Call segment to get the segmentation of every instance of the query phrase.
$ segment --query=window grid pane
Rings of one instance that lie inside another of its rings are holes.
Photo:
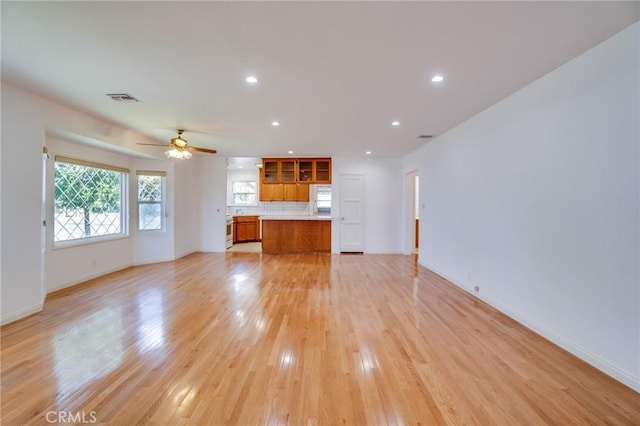
[[[139,203],[139,230],[157,230],[162,229],[162,207],[160,203]]]
[[[144,175],[140,174],[138,177],[138,230],[161,230],[163,226],[163,177],[155,175]]]
[[[160,176],[154,176],[138,175],[138,201],[151,201],[162,202],[162,181]]]
[[[257,181],[232,181],[232,203],[235,205],[255,205],[257,202]]]
[[[124,173],[105,169],[61,162],[55,162],[54,192],[54,242],[73,240],[123,233],[122,219],[123,177]]]

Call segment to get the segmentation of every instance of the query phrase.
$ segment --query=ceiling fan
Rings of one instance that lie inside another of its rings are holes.
[[[171,139],[169,146],[170,149],[165,152],[165,155],[169,158],[183,159],[188,159],[192,157],[191,151],[213,154],[217,154],[217,150],[205,148],[189,146],[186,139],[182,138],[183,129],[176,129],[178,136]],[[140,145],[163,146],[168,146],[165,144],[137,143]]]

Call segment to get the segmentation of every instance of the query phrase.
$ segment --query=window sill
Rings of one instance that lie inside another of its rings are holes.
[[[166,229],[162,228],[163,229],[150,229],[144,230],[138,229],[137,232],[143,234],[153,234],[166,233]]]
[[[88,245],[102,243],[125,239],[129,238],[129,234],[118,234],[114,235],[93,237],[75,240],[66,241],[54,242],[52,248],[54,250],[69,248]]]

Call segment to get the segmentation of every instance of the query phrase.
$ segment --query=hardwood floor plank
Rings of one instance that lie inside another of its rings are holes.
[[[388,255],[345,256],[326,254],[197,253],[173,262],[129,268],[50,295],[42,312],[1,328],[1,420],[3,425],[46,424],[46,412],[95,413],[98,423],[118,425],[155,424],[236,425],[289,424],[293,425],[522,424],[640,424],[640,395],[588,365],[417,264],[414,256]]]

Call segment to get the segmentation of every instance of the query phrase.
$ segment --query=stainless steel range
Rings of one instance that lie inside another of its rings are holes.
[[[232,215],[227,214],[226,217],[226,234],[225,247],[228,249],[232,247],[233,243],[233,219]]]

